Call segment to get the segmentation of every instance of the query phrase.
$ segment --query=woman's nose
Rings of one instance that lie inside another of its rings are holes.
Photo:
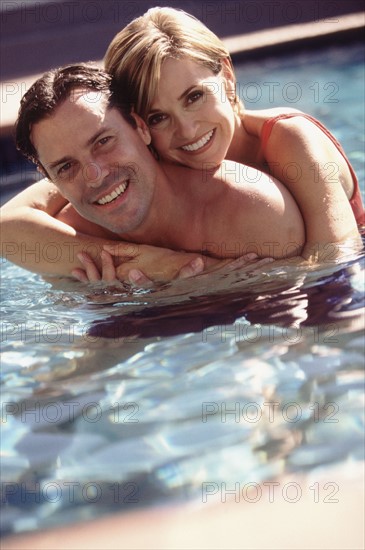
[[[196,123],[193,119],[188,116],[181,115],[181,116],[175,118],[175,133],[177,137],[185,139],[194,139],[196,136]]]

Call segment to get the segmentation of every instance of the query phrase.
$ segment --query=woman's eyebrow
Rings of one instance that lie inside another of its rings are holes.
[[[188,95],[190,91],[196,87],[196,84],[195,84],[191,86],[186,89],[178,98],[178,100],[184,99],[183,98],[187,95]]]
[[[196,84],[190,86],[185,90],[184,90],[180,96],[176,99],[179,101],[189,94],[191,90],[192,90],[198,85]],[[154,108],[156,109],[151,109],[149,112],[149,114],[153,114],[159,112],[164,109]]]

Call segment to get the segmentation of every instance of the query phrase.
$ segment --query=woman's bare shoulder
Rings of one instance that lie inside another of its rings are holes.
[[[283,107],[278,107],[274,108],[257,110],[245,110],[242,119],[244,125],[246,130],[250,133],[254,135],[260,136],[262,128],[265,122],[273,118],[283,115],[294,113],[302,113],[298,109]]]

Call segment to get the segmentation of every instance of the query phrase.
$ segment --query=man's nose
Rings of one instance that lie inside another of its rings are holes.
[[[87,185],[93,188],[99,187],[107,176],[108,176],[110,172],[110,168],[108,164],[97,162],[93,160],[88,162],[83,165],[83,178]]]

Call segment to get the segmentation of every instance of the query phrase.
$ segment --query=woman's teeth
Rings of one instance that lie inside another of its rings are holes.
[[[98,204],[103,205],[104,205],[111,202],[121,195],[126,189],[128,185],[128,182],[123,182],[125,183],[120,184],[113,192],[103,197],[97,201]]]
[[[215,130],[212,130],[209,132],[198,141],[196,143],[180,147],[184,150],[189,151],[196,151],[198,150],[208,143],[213,135],[214,131]]]

